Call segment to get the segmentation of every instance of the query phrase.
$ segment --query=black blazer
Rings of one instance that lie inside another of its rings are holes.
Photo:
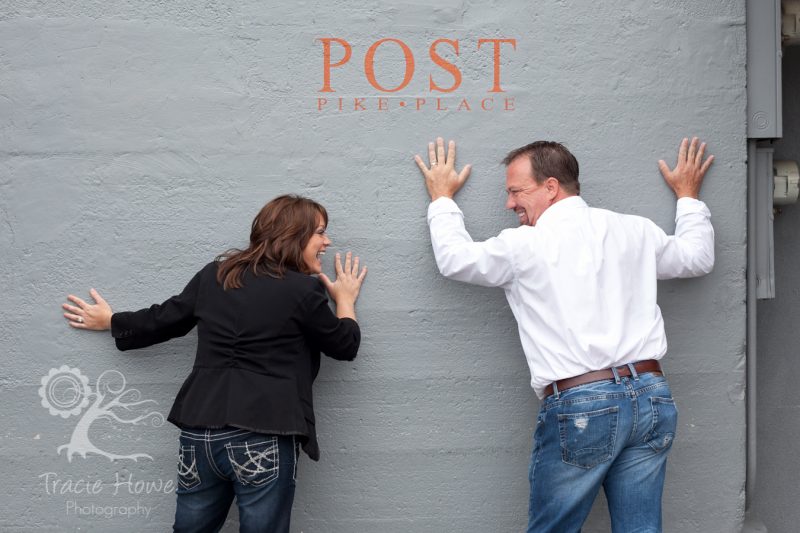
[[[114,312],[111,321],[111,332],[120,350],[141,348],[185,335],[197,325],[198,331],[197,353],[193,369],[177,395],[167,420],[182,428],[218,428],[233,426],[262,433],[299,436],[304,450],[314,461],[319,459],[311,386],[320,369],[320,352],[339,360],[355,359],[360,342],[360,328],[353,319],[338,319],[330,309],[324,285],[315,277],[288,270],[282,279],[264,275],[257,276],[249,269],[243,274],[243,288],[224,290],[216,280],[217,264],[213,261],[196,274],[181,293],[159,305],[133,312]]]

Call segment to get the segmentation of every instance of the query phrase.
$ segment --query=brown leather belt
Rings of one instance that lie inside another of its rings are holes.
[[[562,392],[570,388],[589,383],[605,380],[612,380],[616,378],[611,368],[588,372],[577,376],[560,380],[555,383],[559,392]],[[663,374],[659,361],[651,359],[633,363],[634,368],[638,374],[646,373]],[[621,377],[630,377],[632,373],[627,365],[616,367],[617,376]],[[544,390],[544,397],[550,396],[554,393],[553,384],[549,384]]]

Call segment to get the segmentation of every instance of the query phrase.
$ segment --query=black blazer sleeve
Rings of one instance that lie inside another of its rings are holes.
[[[302,306],[304,313],[302,324],[303,332],[313,345],[328,356],[338,360],[352,360],[356,357],[361,338],[359,325],[355,320],[348,318],[337,318],[328,305],[328,299],[324,287],[321,283],[317,283],[314,288],[306,297]]]
[[[111,320],[111,333],[115,340],[117,348],[122,351],[141,348],[166,341],[172,338],[184,336],[196,325],[195,306],[200,284],[201,270],[192,279],[180,294],[172,297],[161,304],[155,304],[148,308],[132,312],[118,312],[113,314]]]

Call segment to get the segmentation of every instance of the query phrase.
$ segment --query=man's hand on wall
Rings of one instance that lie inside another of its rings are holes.
[[[698,137],[693,137],[690,144],[688,138],[684,138],[680,145],[676,167],[671,170],[663,159],[658,162],[661,173],[667,183],[674,192],[677,198],[686,197],[698,198],[704,175],[715,159],[711,154],[704,162],[703,159],[707,143],[701,143],[698,148]]]
[[[444,142],[440,136],[436,141],[436,147],[432,141],[428,146],[430,168],[428,168],[418,154],[414,158],[425,178],[427,189],[432,201],[440,197],[452,198],[458,190],[462,187],[470,173],[471,165],[464,166],[460,173],[455,170],[456,149],[454,140],[449,141],[448,149],[445,157]]]

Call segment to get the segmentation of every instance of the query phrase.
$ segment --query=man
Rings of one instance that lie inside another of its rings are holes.
[[[432,201],[427,212],[436,263],[444,276],[469,283],[503,288],[518,325],[522,345],[532,376],[531,384],[541,401],[529,471],[531,488],[528,533],[580,531],[601,485],[605,489],[614,532],[661,532],[661,501],[667,456],[676,430],[677,411],[659,363],[667,349],[663,320],[656,299],[656,279],[700,276],[711,271],[714,261],[714,235],[707,206],[697,198],[705,175],[714,157],[704,158],[706,145],[683,138],[674,170],[659,160],[660,171],[677,198],[675,236],[669,236],[649,219],[589,207],[579,195],[578,162],[560,143],[539,141],[509,152],[505,159],[507,206],[518,214],[520,225],[484,242],[473,242],[464,225],[463,215],[452,198],[470,174],[470,165],[455,171],[455,143],[451,140],[446,155],[443,138],[429,144],[429,166],[416,156]]]

